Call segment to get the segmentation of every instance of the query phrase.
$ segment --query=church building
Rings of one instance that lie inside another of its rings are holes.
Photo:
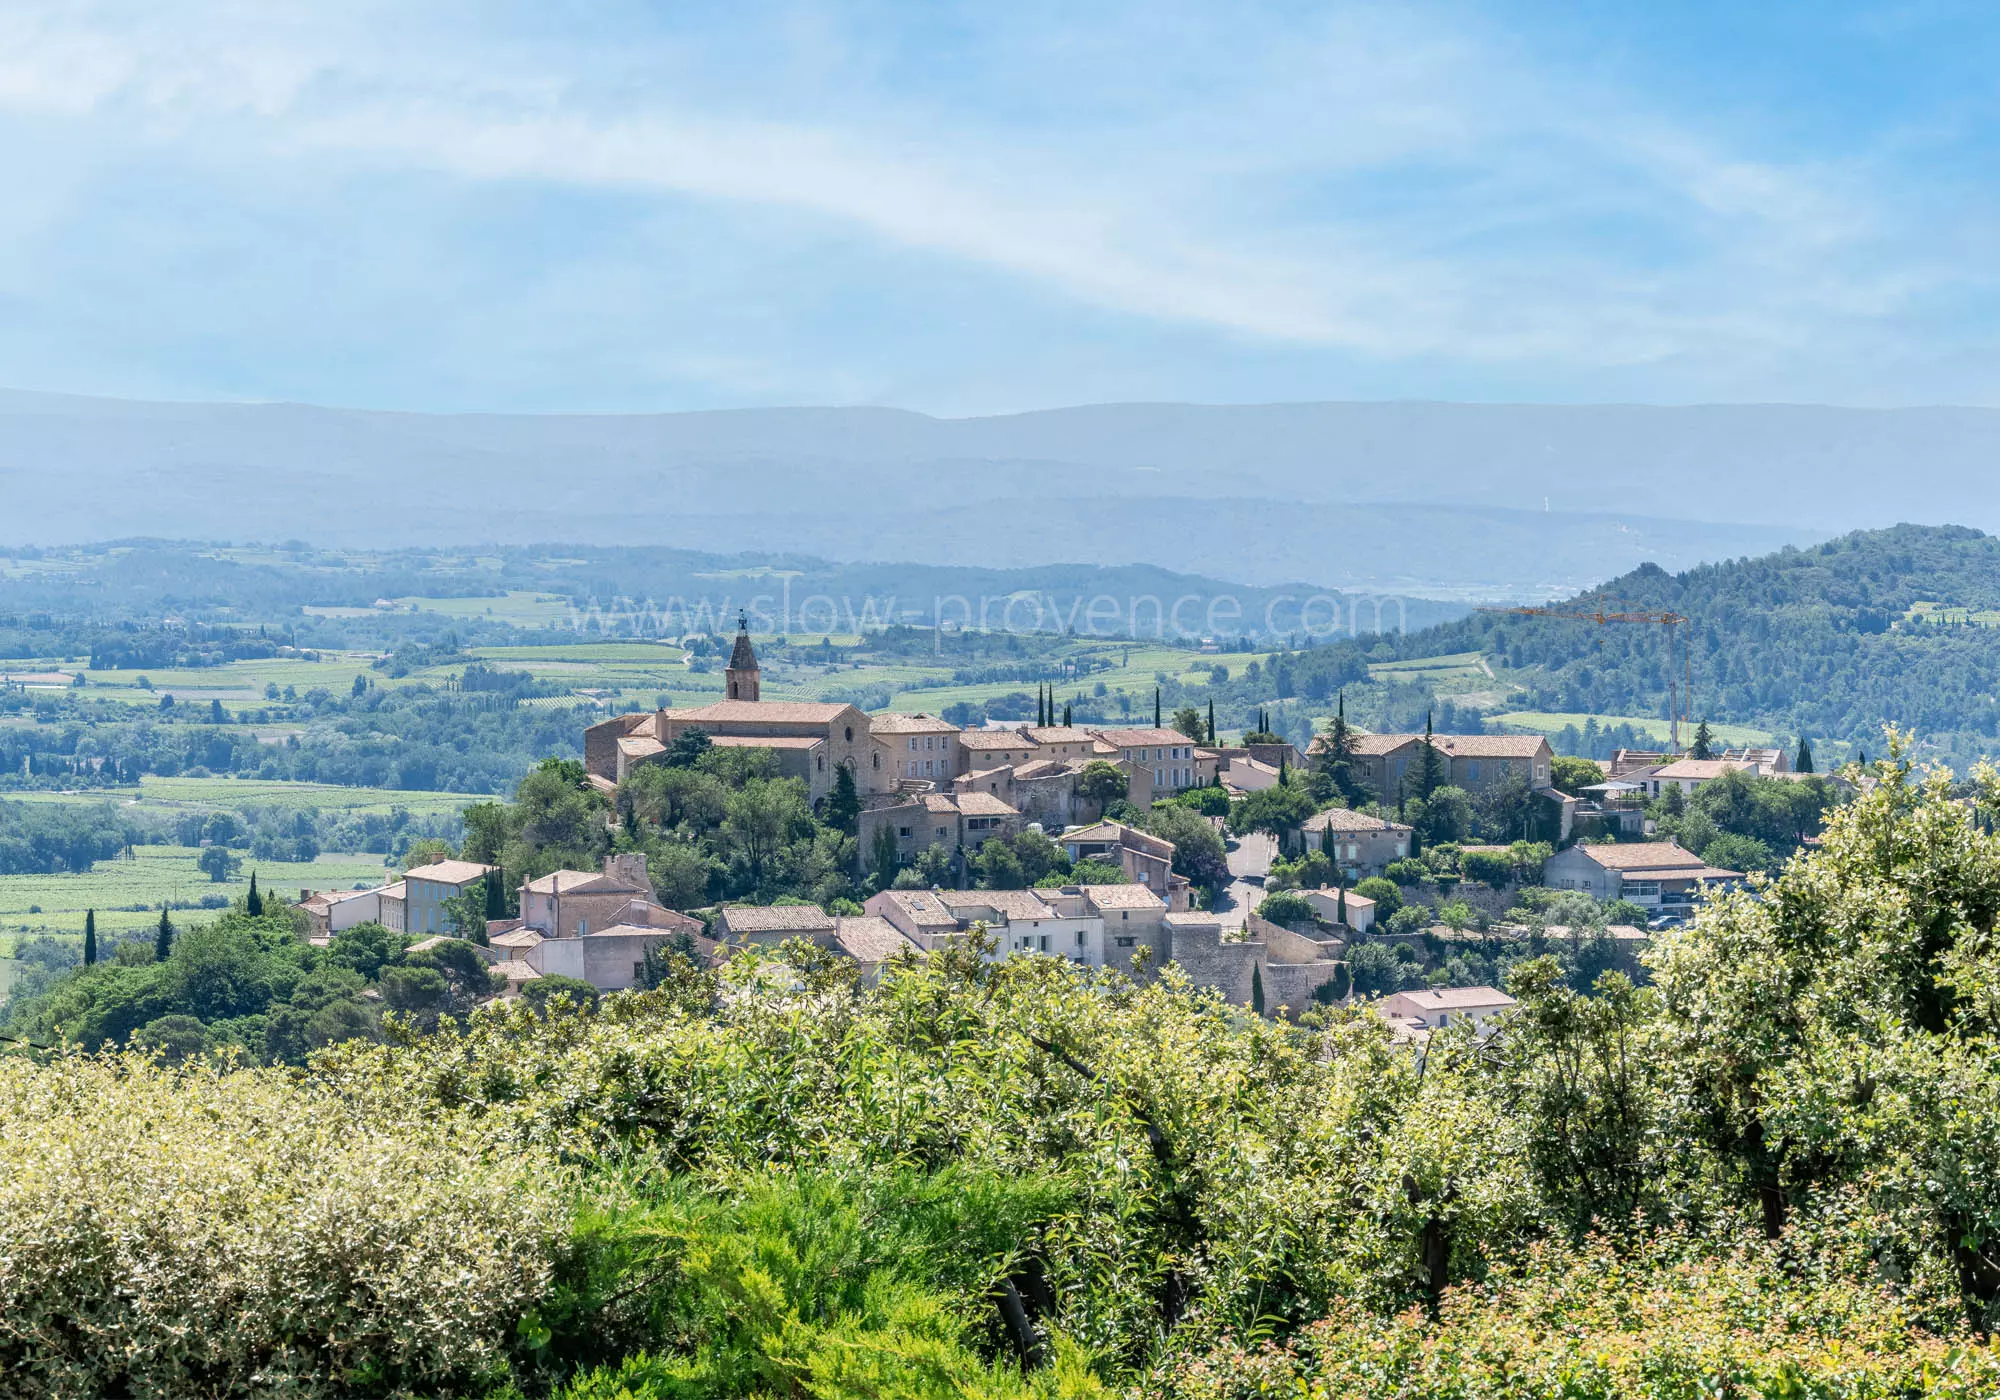
[[[725,698],[705,706],[618,716],[585,730],[586,770],[602,785],[617,785],[638,764],[660,760],[680,735],[698,727],[716,745],[767,749],[777,756],[780,774],[801,779],[814,803],[831,792],[839,766],[851,767],[859,793],[892,791],[896,781],[871,735],[869,716],[851,704],[761,700],[760,667],[747,630],[747,618],[742,618],[725,674]]]

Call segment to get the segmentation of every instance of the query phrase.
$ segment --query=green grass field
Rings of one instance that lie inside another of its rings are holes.
[[[398,806],[416,815],[457,813],[470,803],[492,800],[485,796],[294,782],[234,779],[226,777],[196,778],[145,776],[140,786],[66,792],[26,791],[5,794],[3,801],[91,805],[109,801],[169,809],[240,810],[249,807],[273,807],[291,811],[314,809],[330,812],[387,813]]]
[[[527,628],[561,625],[573,614],[573,602],[568,596],[515,590],[501,595],[441,598],[414,596],[389,600],[400,610],[434,613],[446,617],[483,618]]]
[[[255,869],[261,886],[295,900],[302,889],[334,889],[384,881],[389,873],[380,855],[323,855],[313,863],[245,862],[236,880],[215,884],[198,868],[196,848],[140,845],[133,859],[100,862],[89,874],[0,876],[0,925],[15,933],[82,933],[85,909],[97,909],[99,930],[113,932],[153,925],[160,902],[198,901],[205,896],[220,895],[231,899],[246,892],[251,871]],[[177,925],[214,918],[214,912],[191,909],[174,913]],[[148,906],[143,911],[119,908],[136,904]]]
[[[1432,682],[1459,680],[1490,682],[1495,678],[1481,654],[1477,651],[1450,655],[1370,664],[1370,677],[1377,680],[1393,680],[1401,683]]]
[[[1659,718],[1547,712],[1518,711],[1494,716],[1495,721],[1509,728],[1553,735],[1571,724],[1580,730],[1588,719],[1595,718],[1600,727],[1629,724],[1658,743],[1665,744],[1670,736],[1670,722]],[[1768,745],[1774,737],[1769,731],[1741,725],[1710,723],[1710,730],[1717,742],[1725,746],[1735,747]],[[1684,744],[1692,741],[1692,730],[1684,727],[1682,738]]]

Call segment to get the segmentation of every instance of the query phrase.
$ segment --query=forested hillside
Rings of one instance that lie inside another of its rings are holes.
[[[1884,722],[1914,729],[1931,751],[1960,765],[1994,749],[2000,720],[2000,539],[1966,528],[1903,525],[1849,535],[1814,547],[1709,565],[1676,575],[1648,565],[1556,607],[1571,610],[1670,610],[1688,616],[1695,716],[1864,749],[1879,744]],[[1290,681],[1303,694],[1354,681],[1366,662],[1479,653],[1518,691],[1511,706],[1523,710],[1606,716],[1666,716],[1668,653],[1662,629],[1488,612],[1394,638],[1310,650],[1290,660]]]

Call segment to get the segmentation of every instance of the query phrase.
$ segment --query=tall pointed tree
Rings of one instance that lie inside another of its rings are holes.
[[[1445,785],[1448,776],[1445,770],[1443,755],[1434,741],[1432,714],[1427,710],[1425,729],[1417,784],[1419,796],[1427,800],[1438,787]]]
[[[1813,753],[1808,739],[1802,735],[1799,740],[1793,767],[1796,772],[1809,774],[1815,772]]]
[[[261,917],[264,912],[264,902],[259,889],[257,873],[253,870],[246,899],[246,911],[252,917]]]
[[[86,910],[86,920],[84,933],[83,960],[85,966],[95,965],[98,953],[94,908]]]
[[[1702,761],[1715,757],[1713,737],[1706,719],[1700,720],[1688,757]]]
[[[1156,685],[1155,694],[1155,704],[1154,727],[1158,730],[1162,725],[1161,690]]]
[[[156,930],[155,945],[155,961],[161,963],[168,961],[171,955],[176,932],[175,928],[170,918],[167,906],[163,905]]]
[[[1217,744],[1217,737],[1215,707],[1212,695],[1208,702],[1208,707],[1206,728],[1207,732],[1207,741],[1211,746]]]
[[[1063,708],[1063,716],[1062,723],[1063,727],[1068,728],[1073,727],[1073,708],[1071,704],[1066,702]]]

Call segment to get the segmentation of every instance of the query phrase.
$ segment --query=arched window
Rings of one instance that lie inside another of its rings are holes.
[[[851,726],[845,727],[845,741],[851,743],[854,737],[854,732]]]

